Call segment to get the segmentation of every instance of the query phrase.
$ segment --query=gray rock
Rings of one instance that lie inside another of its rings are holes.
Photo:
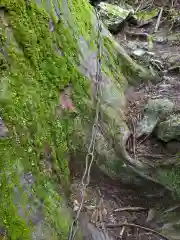
[[[174,54],[170,56],[167,60],[169,66],[171,66],[178,65],[180,61],[180,57],[179,54]]]
[[[164,116],[172,112],[174,107],[174,103],[167,99],[163,98],[159,99],[153,99],[149,100],[145,108],[145,112],[151,114],[160,118],[166,117]]]
[[[153,131],[157,124],[159,120],[160,119],[156,116],[152,114],[153,115],[149,114],[146,114],[148,115],[145,115],[143,119],[137,124],[136,133],[136,137],[138,138],[142,136],[143,135],[147,135],[153,132]]]
[[[145,107],[144,114],[144,118],[137,124],[136,133],[136,137],[141,137],[142,135],[146,135],[151,134],[160,120],[172,112],[174,107],[174,103],[167,99],[150,99]]]
[[[122,22],[132,13],[133,13],[133,9],[128,7],[127,8],[103,2],[101,2],[98,6],[100,10],[99,13],[100,13],[100,17],[103,22],[108,28],[110,31],[117,32]]]
[[[167,120],[162,122],[158,124],[156,132],[157,137],[162,140],[162,141],[167,142],[171,140],[180,140],[180,114],[176,114],[178,115],[171,115]]]

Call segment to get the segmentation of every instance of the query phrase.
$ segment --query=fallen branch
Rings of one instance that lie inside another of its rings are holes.
[[[158,17],[155,28],[154,32],[157,32],[159,27],[162,15],[163,11],[163,7],[162,6],[159,14]]]
[[[150,133],[143,138],[145,139],[143,139],[137,143],[137,147],[141,144],[146,140],[147,140],[147,138],[152,134]]]
[[[141,0],[139,5],[138,6],[135,11],[135,13],[138,12],[141,7],[141,6],[143,2],[142,0]],[[136,2],[137,5],[138,1],[138,0]]]
[[[135,126],[137,121],[136,118],[132,118],[133,132],[133,148],[134,158],[136,161],[136,127]]]
[[[114,210],[114,212],[118,212],[129,211],[140,211],[147,210],[147,208],[139,207],[126,207],[122,208],[119,208]]]
[[[144,153],[139,153],[138,156],[141,156],[155,158],[159,158],[161,159],[165,156],[162,154],[158,154]]]
[[[125,227],[123,226],[128,227],[134,227],[139,228],[152,233],[160,237],[164,240],[169,240],[169,239],[160,233],[155,230],[139,225],[130,223],[122,223],[120,224],[107,224],[106,227],[108,228],[112,228]]]

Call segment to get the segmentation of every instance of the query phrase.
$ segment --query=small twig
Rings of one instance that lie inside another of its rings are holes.
[[[154,158],[158,158],[162,159],[164,155],[163,154],[159,154],[147,153],[139,153],[138,156],[149,157]]]
[[[133,118],[132,120],[133,130],[133,148],[134,158],[136,161],[136,126],[135,128],[136,119]]]
[[[120,199],[120,198],[115,195],[112,195],[112,196],[115,200],[117,202],[121,204],[125,203]]]
[[[137,143],[137,147],[141,144],[146,140],[147,140],[147,138],[152,134],[150,133],[143,138],[145,139],[143,139]]]
[[[118,212],[129,211],[140,211],[147,210],[147,208],[139,207],[126,207],[122,208],[119,208],[114,210],[114,212]]]
[[[121,230],[119,235],[119,239],[122,239],[126,228],[127,227],[123,226],[122,230]]]
[[[162,15],[163,11],[163,7],[162,6],[159,14],[158,17],[155,28],[154,32],[157,32],[159,27]]]
[[[116,228],[125,226],[126,227],[134,227],[139,228],[152,233],[162,238],[164,239],[162,240],[169,240],[169,239],[160,233],[155,230],[139,225],[130,223],[122,223],[120,224],[107,224],[106,227],[109,228]]]
[[[119,235],[119,239],[123,239],[123,236],[126,229],[126,226],[123,226],[121,230]],[[125,223],[127,223],[127,220],[125,220]]]
[[[135,13],[138,12],[139,9],[141,8],[143,1],[141,0],[139,5],[138,6],[135,11]],[[136,1],[137,3],[139,2],[137,1]]]
[[[153,0],[150,2],[151,1],[146,1],[146,2],[143,0],[141,0],[140,4],[139,5],[136,9],[135,12],[140,11],[144,9],[148,9],[149,8],[153,5],[154,1],[155,0]]]

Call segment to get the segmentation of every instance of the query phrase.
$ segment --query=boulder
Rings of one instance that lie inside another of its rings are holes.
[[[91,5],[85,0],[67,2],[62,0],[49,2],[16,0],[2,0],[0,4],[0,25],[1,29],[0,54],[0,69],[1,73],[0,82],[1,89],[0,96],[1,121],[0,126],[0,156],[1,205],[0,209],[1,221],[0,226],[7,231],[8,237],[12,239],[68,239],[69,225],[72,221],[71,212],[68,208],[65,195],[69,185],[69,152],[73,152],[75,160],[79,161],[76,154],[80,148],[84,161],[89,143],[95,111],[94,103],[98,54],[95,38],[101,43],[102,50],[102,89],[101,112],[104,117],[100,121],[106,130],[107,135],[97,141],[107,141],[117,132],[121,149],[124,145],[124,132],[119,129],[128,129],[123,119],[125,104],[124,90],[129,83],[149,79],[150,75],[144,68],[135,63],[115,41],[107,29],[102,26],[99,40],[99,23]],[[123,156],[112,155],[99,151],[97,142],[97,156],[96,160],[98,167],[106,165],[106,171],[112,176],[112,168],[107,167],[111,165],[118,166],[121,170]],[[112,147],[109,141],[108,146]]]
[[[175,114],[177,115],[170,115],[168,119],[167,117],[167,120],[159,123],[157,126],[156,134],[159,139],[165,142],[170,142],[168,141],[175,140],[180,141],[180,114]]]
[[[0,210],[1,220],[0,227],[6,229],[9,239],[68,239],[69,227],[72,221],[71,211],[67,208],[66,191],[69,187],[69,178],[70,174],[69,163],[70,155],[75,162],[79,162],[78,152],[81,153],[83,165],[91,139],[92,127],[96,111],[95,107],[97,63],[99,62],[98,47],[102,47],[101,64],[101,83],[102,89],[100,99],[100,118],[98,124],[98,132],[95,151],[95,163],[102,171],[116,179],[127,179],[127,182],[140,183],[147,179],[166,185],[157,169],[148,169],[147,165],[129,156],[126,150],[125,145],[130,133],[125,117],[126,105],[126,99],[124,93],[128,85],[138,84],[142,81],[154,79],[149,71],[140,66],[128,56],[123,48],[119,46],[107,29],[99,22],[91,5],[85,0],[76,0],[68,1],[60,0],[46,1],[2,0],[0,4],[0,18],[1,36],[0,69],[1,73],[0,82],[1,89],[0,100],[1,117],[8,130],[6,137],[0,139],[0,179],[1,183]],[[173,171],[169,169],[168,175],[170,179]],[[99,24],[103,30],[100,32]]]
[[[134,13],[133,8],[132,8],[129,6],[124,6],[116,5],[104,2],[100,2],[98,5],[100,17],[102,21],[108,29],[112,32],[117,33],[120,28],[121,27],[123,22],[131,15]]]
[[[136,133],[137,138],[141,137],[143,135],[148,135],[152,133],[156,126],[158,122],[172,112],[174,107],[174,103],[167,99],[150,99],[145,107],[144,111],[144,115],[143,119],[139,122],[137,126]]]

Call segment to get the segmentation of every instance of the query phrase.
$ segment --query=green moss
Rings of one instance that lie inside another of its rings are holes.
[[[159,177],[160,182],[164,185],[169,187],[170,189],[174,190],[174,193],[179,199],[180,195],[180,169],[177,165],[176,167],[175,167],[170,168],[169,166],[167,170],[167,168],[161,169],[158,171]]]
[[[77,1],[75,0],[69,0],[67,1],[71,11],[72,12],[74,13],[72,17],[73,19],[74,26],[82,36],[85,36],[90,39],[92,37],[93,26],[91,20],[92,16],[91,15],[92,7],[89,3],[88,5],[86,0]]]
[[[113,79],[114,79],[120,83],[121,87],[125,87],[128,83],[132,85],[139,84],[143,79],[143,81],[148,80],[153,80],[154,78],[151,74],[151,73],[139,65],[130,58],[124,50],[124,49],[117,45],[117,44],[113,38],[114,37],[104,37],[103,39],[104,45],[106,49],[109,54],[108,56],[108,60],[105,60],[106,66],[108,66],[111,71],[111,76],[113,73]]]
[[[63,119],[57,119],[55,112],[55,108],[58,104],[59,98],[59,92],[67,84],[72,82],[77,111],[82,119],[86,114],[86,110],[82,99],[86,96],[87,85],[84,78],[77,70],[75,66],[78,61],[77,43],[71,31],[64,25],[63,21],[55,21],[55,32],[49,32],[49,22],[54,16],[50,15],[42,8],[32,3],[28,7],[24,0],[3,0],[1,3],[6,11],[6,15],[4,19],[8,24],[10,28],[4,25],[1,40],[1,45],[8,54],[7,62],[2,54],[0,57],[0,66],[1,76],[0,85],[6,85],[8,95],[4,98],[5,93],[0,95],[0,102],[1,112],[3,119],[7,125],[10,132],[8,140],[2,141],[0,145],[1,160],[0,164],[0,168],[2,172],[1,181],[1,201],[0,214],[3,224],[8,231],[8,236],[12,239],[31,239],[30,235],[33,230],[33,226],[28,226],[24,219],[19,216],[16,205],[14,202],[14,188],[17,187],[22,194],[22,206],[26,206],[28,199],[24,195],[19,183],[20,174],[12,168],[20,160],[23,168],[23,172],[31,171],[36,178],[36,184],[33,190],[38,199],[43,194],[44,202],[44,210],[47,223],[61,239],[67,239],[67,235],[69,219],[62,219],[60,211],[63,201],[55,190],[49,191],[61,181],[62,186],[68,183],[69,172],[67,155],[69,137],[74,130],[73,116],[68,113],[68,117]],[[53,157],[53,168],[56,174],[50,177],[46,176],[39,167],[39,156],[43,152],[45,141],[52,147]],[[63,51],[62,57],[56,50],[56,46]],[[58,209],[57,201],[60,205]],[[10,173],[9,177],[6,173]],[[41,185],[41,192],[39,188]]]

